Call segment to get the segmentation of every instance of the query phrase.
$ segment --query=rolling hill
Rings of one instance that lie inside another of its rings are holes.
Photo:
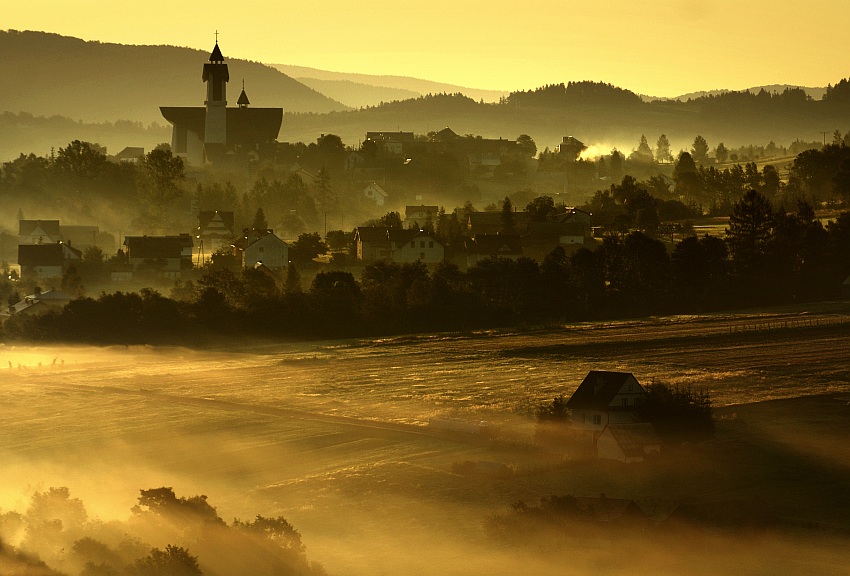
[[[125,120],[166,124],[159,111],[159,106],[198,106],[204,104],[204,88],[201,78],[202,67],[210,55],[206,51],[170,46],[138,46],[93,42],[42,32],[0,31],[0,77],[5,79],[0,85],[0,112],[23,112],[45,116],[60,115],[87,122]],[[232,98],[234,104],[243,78],[252,104],[258,107],[282,107],[287,111],[323,113],[347,108],[273,68],[257,62],[227,58],[227,46],[222,46],[230,70]]]

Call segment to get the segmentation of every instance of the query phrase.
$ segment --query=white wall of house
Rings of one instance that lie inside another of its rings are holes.
[[[266,234],[245,248],[243,252],[243,266],[247,268],[254,267],[257,263],[261,262],[270,269],[277,270],[285,269],[288,264],[288,244],[273,234]]]
[[[412,240],[396,246],[392,258],[394,262],[403,263],[411,263],[418,260],[424,263],[438,263],[442,261],[444,257],[444,247],[432,237],[423,235],[416,237]]]

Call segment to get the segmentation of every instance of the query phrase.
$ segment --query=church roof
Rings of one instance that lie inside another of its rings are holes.
[[[217,42],[216,42],[215,46],[209,58],[209,62],[223,62],[224,58],[221,52]]]
[[[237,104],[241,106],[250,104],[250,103],[243,86],[243,88],[239,97],[237,101]]]
[[[283,119],[283,108],[234,108],[228,107],[226,111],[226,134],[227,144],[246,144],[272,142],[277,139]],[[161,113],[166,120],[175,125],[184,126],[189,130],[199,135],[202,140],[205,134],[205,127],[206,107],[161,107]]]

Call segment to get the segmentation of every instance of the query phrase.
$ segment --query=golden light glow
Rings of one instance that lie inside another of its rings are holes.
[[[131,44],[170,44],[209,50],[217,29],[224,56],[347,72],[411,76],[476,88],[515,90],[574,80],[604,81],[644,94],[664,96],[721,88],[736,89],[769,84],[823,86],[850,75],[844,49],[850,5],[846,0],[817,0],[793,2],[715,0],[702,3],[685,0],[591,2],[536,0],[520,3],[504,0],[434,0],[425,4],[382,0],[363,3],[350,0],[332,0],[319,7],[311,3],[282,3],[269,0],[182,2],[159,0],[123,4],[119,12],[103,0],[50,3],[50,9],[36,10],[22,2],[4,7],[3,26],[10,29],[46,31],[93,40]]]

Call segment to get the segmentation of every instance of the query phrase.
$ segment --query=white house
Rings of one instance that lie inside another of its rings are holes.
[[[276,236],[271,230],[266,233],[258,236],[244,236],[232,245],[240,251],[243,268],[255,268],[257,264],[261,264],[273,271],[286,270],[289,261],[288,244]]]
[[[567,406],[572,415],[572,428],[593,433],[596,438],[608,425],[625,424],[632,424],[636,422],[635,417],[636,407],[640,398],[646,395],[646,391],[631,373],[599,371],[590,371],[568,401]]]
[[[368,199],[373,201],[377,206],[383,206],[388,196],[387,192],[382,187],[373,181],[363,189],[363,195]]]

